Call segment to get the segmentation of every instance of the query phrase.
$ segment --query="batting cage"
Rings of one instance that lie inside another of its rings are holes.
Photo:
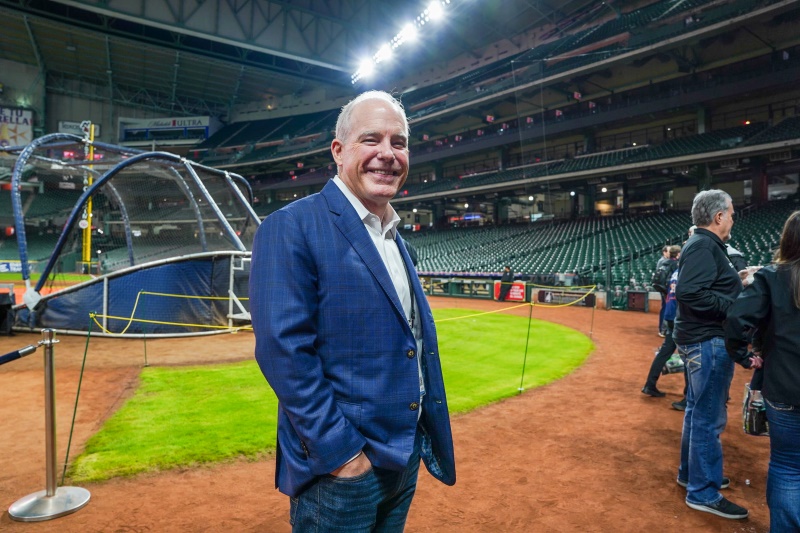
[[[171,153],[138,151],[92,141],[90,133],[85,137],[59,133],[43,136],[24,148],[5,149],[16,157],[11,179],[11,195],[19,258],[19,270],[26,287],[22,302],[16,308],[15,330],[50,328],[63,332],[92,332],[110,335],[193,335],[237,328],[248,321],[247,291],[251,244],[260,220],[252,208],[252,191],[243,177],[199,165]]]

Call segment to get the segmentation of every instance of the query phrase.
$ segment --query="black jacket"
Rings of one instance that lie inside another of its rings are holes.
[[[725,245],[720,238],[710,231],[698,227],[694,234],[685,244],[679,260],[679,272],[676,293],[678,308],[673,331],[673,338],[677,344],[692,344],[724,336],[723,325],[727,311],[743,288],[737,271],[727,255]]]
[[[759,270],[754,276],[754,282],[743,291],[729,310],[725,326],[726,348],[734,361],[741,362],[747,357],[747,346],[752,332],[757,329],[762,342],[761,353],[764,359],[764,378],[762,389],[763,396],[771,401],[800,406],[800,310],[794,306],[793,295],[790,289],[790,269],[770,265]]]

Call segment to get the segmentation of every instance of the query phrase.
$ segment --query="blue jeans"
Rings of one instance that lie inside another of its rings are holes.
[[[421,430],[418,429],[413,451],[406,468],[401,471],[393,471],[375,467],[356,477],[342,478],[327,475],[319,477],[312,485],[295,498],[290,498],[290,521],[294,532],[377,532],[390,533],[403,531],[407,515],[415,492],[420,461]]]
[[[723,476],[723,454],[720,436],[726,425],[727,419],[726,403],[735,365],[728,355],[722,337],[715,337],[704,342],[678,346],[679,353],[685,364],[688,378],[687,401],[681,443],[681,455],[678,479],[688,482],[686,501],[697,504],[714,504],[721,500],[720,488]]]
[[[767,486],[767,501],[770,511],[770,532],[777,533],[800,531],[800,445],[800,407],[765,400],[767,418],[769,423],[770,457]]]

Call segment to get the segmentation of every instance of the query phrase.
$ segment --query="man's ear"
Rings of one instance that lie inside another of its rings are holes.
[[[342,152],[344,148],[343,144],[340,140],[335,138],[332,142],[331,147],[331,152],[335,162],[336,162],[337,166],[342,166]]]

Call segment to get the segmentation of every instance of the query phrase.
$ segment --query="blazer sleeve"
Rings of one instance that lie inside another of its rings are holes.
[[[734,361],[749,368],[748,353],[748,345],[751,341],[754,332],[763,326],[770,313],[770,291],[763,273],[757,272],[751,285],[745,288],[728,311],[727,319],[724,326],[726,350]]]
[[[319,306],[318,276],[311,245],[304,230],[292,212],[281,209],[269,216],[260,226],[253,245],[250,285],[251,315],[256,343],[255,356],[261,370],[277,397],[300,441],[313,474],[320,475],[333,471],[361,450],[366,440],[346,418],[336,403],[333,387],[324,375],[322,362],[317,351],[317,314]]]

